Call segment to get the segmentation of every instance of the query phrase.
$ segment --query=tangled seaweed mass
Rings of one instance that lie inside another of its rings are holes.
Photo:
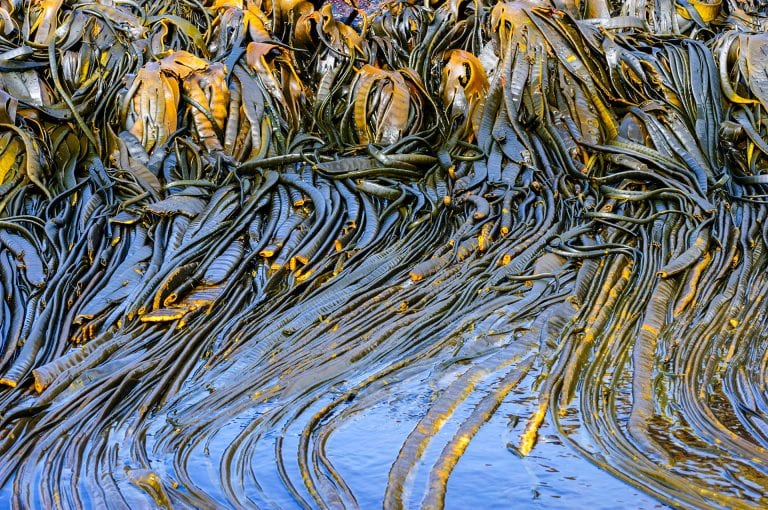
[[[768,21],[760,1],[632,0],[390,2],[350,4],[290,0],[142,1],[0,0],[0,444],[0,487],[15,507],[351,507],[359,506],[363,483],[345,476],[329,453],[335,435],[378,407],[399,400],[410,406],[410,432],[380,445],[388,459],[376,497],[387,508],[441,506],[451,499],[448,480],[482,427],[516,400],[507,449],[528,456],[543,424],[552,424],[560,438],[592,463],[665,503],[686,507],[765,507],[768,502],[768,213]]]

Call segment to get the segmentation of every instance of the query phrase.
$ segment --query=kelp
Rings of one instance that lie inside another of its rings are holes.
[[[28,7],[0,1],[0,442],[0,482],[14,507],[183,507],[362,507],[360,481],[346,476],[331,451],[335,435],[394,399],[409,405],[411,428],[390,451],[378,494],[384,508],[441,507],[451,500],[450,477],[483,427],[518,395],[510,437],[497,448],[524,456],[534,453],[542,424],[551,423],[565,442],[594,464],[671,506],[760,508],[766,505],[766,384],[768,148],[765,17],[759,2],[645,1],[382,2],[377,4],[292,1],[75,2],[34,0]]]

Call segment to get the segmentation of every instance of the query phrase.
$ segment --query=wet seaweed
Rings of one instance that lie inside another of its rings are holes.
[[[412,399],[413,427],[393,452],[380,498],[385,508],[442,507],[450,499],[449,478],[476,435],[517,390],[528,393],[515,439],[498,447],[528,456],[546,420],[588,461],[672,506],[725,508],[764,508],[768,483],[767,321],[768,109],[766,14],[759,2],[648,1],[376,2],[81,2],[0,2],[0,360],[0,480],[15,507],[276,507],[359,507],[357,481],[345,478],[328,449],[335,433],[392,398]]]

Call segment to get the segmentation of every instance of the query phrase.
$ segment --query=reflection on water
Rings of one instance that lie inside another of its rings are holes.
[[[579,509],[586,508],[602,509],[629,508],[647,509],[668,508],[654,499],[625,484],[588,462],[562,442],[552,427],[546,422],[541,430],[541,438],[535,451],[524,459],[503,448],[506,442],[516,439],[510,432],[510,417],[504,411],[515,408],[512,395],[504,403],[497,414],[481,429],[458,464],[449,482],[445,508],[450,509],[483,508],[494,509],[521,508]],[[417,416],[408,417],[409,403],[399,399],[380,404],[340,427],[329,442],[328,454],[344,478],[354,484],[360,505],[364,508],[379,507],[387,480],[387,475],[393,456],[417,421]],[[412,488],[411,507],[416,509],[425,489],[426,475],[414,478]],[[431,458],[428,451],[422,464],[427,467]]]

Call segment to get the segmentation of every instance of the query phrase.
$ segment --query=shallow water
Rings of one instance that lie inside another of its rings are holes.
[[[634,508],[641,510],[669,508],[594,466],[562,442],[554,429],[546,421],[541,430],[541,438],[533,455],[523,458],[507,450],[505,446],[510,439],[508,410],[513,410],[515,396],[510,396],[491,421],[483,427],[462,457],[448,485],[446,509],[484,508],[488,509],[527,508],[608,510],[618,508]],[[380,508],[393,456],[418,419],[408,398],[380,404],[345,423],[332,435],[328,445],[328,455],[345,480],[353,487],[360,508]],[[274,434],[268,434],[262,453],[255,457],[264,461],[254,463],[253,468],[259,475],[267,499],[253,499],[262,507],[300,508],[280,481],[272,461]],[[190,466],[190,473],[198,484],[213,494],[217,493],[217,470],[200,455],[199,462]],[[0,508],[10,508],[12,500],[12,487],[6,486],[0,490]],[[412,503],[418,507],[419,483],[425,480],[414,479]],[[153,464],[159,471],[170,459],[157,456]],[[145,497],[131,500],[136,509],[148,504]],[[227,440],[214,441],[210,448],[221,447]]]
[[[546,421],[540,432],[541,438],[534,452],[529,457],[520,457],[507,449],[505,444],[516,439],[510,432],[510,412],[515,409],[514,400],[520,396],[511,395],[502,405],[496,415],[478,433],[459,462],[449,482],[445,508],[450,509],[484,508],[491,509],[524,508],[574,509],[592,508],[597,509],[633,508],[649,510],[668,507],[634,488],[623,483],[590,463],[561,441],[555,430]],[[328,454],[344,477],[357,488],[358,501],[362,508],[379,508],[393,454],[417,421],[417,416],[408,417],[409,405],[401,400],[382,404],[345,424],[333,435],[328,447]],[[410,507],[418,507],[425,477],[415,477]],[[428,467],[429,451],[421,465]]]

